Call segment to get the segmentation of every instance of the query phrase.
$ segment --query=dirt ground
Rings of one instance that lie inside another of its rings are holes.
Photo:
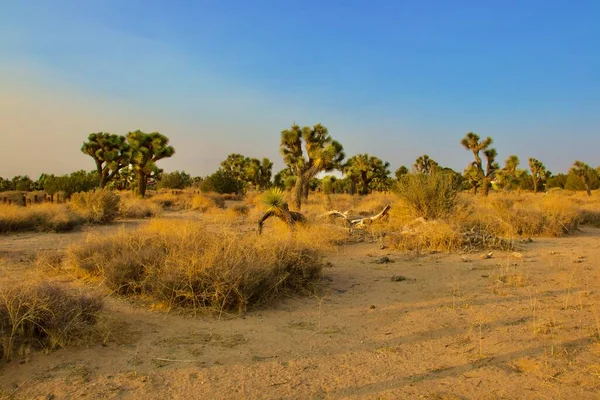
[[[378,243],[360,243],[341,246],[327,257],[331,264],[324,270],[325,288],[322,295],[284,300],[273,308],[236,315],[184,315],[153,310],[129,299],[108,296],[102,323],[106,341],[76,348],[72,347],[0,363],[0,397],[23,399],[339,399],[600,399],[600,229],[584,228],[577,234],[560,239],[538,238],[513,252],[494,251],[490,258],[481,258],[486,253],[413,255],[381,249]],[[33,263],[37,250],[61,249],[97,230],[129,229],[143,222],[128,221],[66,234],[29,233],[0,236],[0,284],[6,285],[36,273]],[[65,275],[49,277],[64,285],[85,285]]]

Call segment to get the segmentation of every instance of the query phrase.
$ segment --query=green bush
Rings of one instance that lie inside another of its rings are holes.
[[[120,199],[118,195],[106,189],[98,189],[91,192],[79,193],[73,195],[71,199],[72,200],[73,208],[84,216],[91,222],[96,223],[107,223],[113,221],[119,213],[119,207]]]
[[[405,174],[399,181],[396,188],[397,194],[404,200],[415,217],[422,217],[426,219],[439,219],[447,217],[456,209],[458,190],[457,183],[450,174],[442,173],[425,174],[417,173],[415,174]]]
[[[204,179],[202,183],[200,188],[202,192],[214,192],[222,194],[227,193],[238,193],[242,192],[243,188],[241,183],[231,174],[221,170],[219,170]]]

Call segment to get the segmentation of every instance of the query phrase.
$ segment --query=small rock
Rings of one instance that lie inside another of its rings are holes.
[[[394,275],[391,277],[391,281],[398,282],[407,280],[408,279],[404,276],[400,275]]]
[[[379,248],[382,250],[387,248],[387,246],[383,244],[380,244]]]
[[[370,305],[369,309],[370,307],[370,309],[374,309],[377,307],[374,305]]]
[[[522,254],[517,252],[513,252],[512,255],[513,257],[521,259],[523,258],[523,255]]]
[[[493,255],[493,252],[489,252],[489,253],[483,255],[482,258],[483,259],[491,259]]]
[[[374,263],[379,264],[383,264],[394,263],[395,261],[386,256],[384,256],[374,261]]]
[[[461,258],[463,262],[471,262],[471,259],[466,256],[462,256]]]

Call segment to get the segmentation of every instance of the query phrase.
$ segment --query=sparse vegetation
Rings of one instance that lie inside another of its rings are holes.
[[[85,218],[71,210],[67,205],[61,204],[43,204],[30,207],[10,206],[0,204],[0,233],[5,233],[25,231],[62,232],[69,231],[81,225],[85,222]]]
[[[435,173],[429,174],[417,173],[415,174],[405,174],[399,181],[397,187],[397,194],[405,201],[415,218],[420,217],[427,219],[441,219],[449,217],[455,209],[457,200],[458,190],[455,183],[449,175],[442,173]]]
[[[48,284],[24,285],[0,288],[0,358],[11,359],[15,355],[22,356],[26,355],[35,348],[52,349],[85,339],[90,333],[103,306],[102,300],[96,296],[77,294],[69,294],[64,290]]]
[[[115,236],[90,238],[86,243],[71,247],[68,252],[68,262],[79,271],[92,276],[101,276],[108,287],[120,294],[136,294],[143,293],[174,306],[185,306],[200,309],[239,311],[270,302],[283,295],[312,291],[320,281],[322,264],[320,252],[308,243],[285,236],[281,238],[244,236],[230,232],[210,232],[197,224],[187,222],[169,223],[162,221],[156,221],[134,232],[122,232]]]
[[[100,189],[90,192],[73,194],[72,199],[72,204],[74,209],[82,215],[89,221],[93,223],[107,223],[112,221],[118,216],[120,199],[114,192],[104,189]]]

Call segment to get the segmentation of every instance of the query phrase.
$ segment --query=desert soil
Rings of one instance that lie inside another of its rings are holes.
[[[600,399],[600,229],[584,228],[579,233],[563,238],[538,238],[513,252],[494,251],[490,258],[481,258],[487,252],[464,254],[439,254],[415,255],[380,249],[378,242],[344,245],[326,257],[331,264],[324,270],[325,286],[322,295],[287,299],[270,308],[239,315],[192,315],[153,309],[130,299],[108,296],[101,326],[105,338],[87,345],[56,350],[46,354],[39,352],[0,364],[0,396],[22,399],[341,399]],[[86,227],[82,231],[64,234],[29,233],[0,236],[0,284],[6,285],[41,273],[33,267],[36,251],[62,248],[84,238],[90,232],[130,229],[144,222],[127,221],[104,227]],[[91,285],[60,274],[46,277],[74,289],[99,290]]]

